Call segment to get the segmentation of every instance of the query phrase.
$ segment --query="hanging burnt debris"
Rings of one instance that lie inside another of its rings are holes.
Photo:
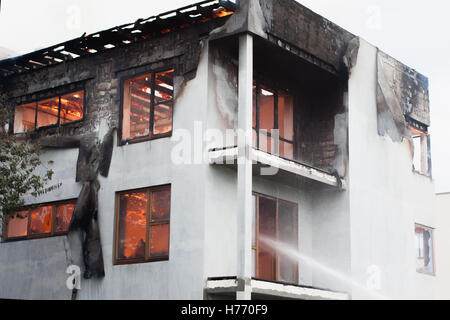
[[[84,240],[82,245],[83,257],[85,268],[84,276],[87,280],[92,277],[105,277],[102,249],[98,221],[98,191],[100,187],[98,179],[98,173],[104,177],[108,177],[111,161],[114,141],[113,136],[115,129],[110,129],[101,142],[94,136],[90,135],[79,137],[54,137],[41,139],[41,145],[45,148],[57,148],[61,149],[79,147],[79,154],[77,162],[76,182],[81,182],[83,186],[76,204],[69,228],[69,232],[80,231]]]
[[[430,124],[430,115],[428,84],[428,79],[417,72],[394,59],[381,51],[378,51],[377,60],[377,98],[378,120],[378,131],[380,135],[388,135],[395,141],[400,141],[404,138],[411,139],[411,132],[408,128],[409,125],[426,132]]]

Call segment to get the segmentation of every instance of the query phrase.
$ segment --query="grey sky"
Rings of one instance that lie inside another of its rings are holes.
[[[450,2],[443,0],[400,0],[396,1],[382,0],[299,0],[299,2],[351,32],[362,37],[392,56],[427,76],[430,80],[433,170],[437,192],[450,192],[450,127],[447,123],[450,115],[448,100],[446,96],[450,90],[448,77],[450,73],[450,60],[448,56],[450,49],[450,20],[447,15],[450,10]],[[23,0],[2,0],[0,16],[0,47],[7,48],[21,54],[80,36],[85,32],[92,33],[122,24],[133,22],[139,18],[145,18],[196,2],[196,0],[168,0],[164,1],[136,0],[119,1],[103,0],[41,0],[37,1]]]

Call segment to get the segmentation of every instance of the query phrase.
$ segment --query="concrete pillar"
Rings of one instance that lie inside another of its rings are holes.
[[[250,281],[252,274],[251,266],[252,208],[252,162],[250,156],[252,140],[252,100],[253,68],[253,40],[252,36],[248,34],[240,35],[239,42],[239,86],[238,90],[239,94],[238,105],[238,174],[237,199],[238,203],[237,226],[237,276],[240,283],[236,298],[239,300],[251,300],[251,292]]]

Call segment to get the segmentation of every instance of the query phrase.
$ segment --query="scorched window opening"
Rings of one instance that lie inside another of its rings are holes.
[[[172,132],[173,124],[174,84],[173,80],[174,74],[174,69],[165,69],[164,71],[154,72],[149,72],[128,78],[122,80],[122,97],[121,120],[121,138],[122,144],[133,143],[170,136]]]
[[[293,127],[294,109],[294,99],[292,95],[282,90],[274,89],[263,84],[258,80],[254,80],[253,85],[253,119],[252,123],[253,131],[253,144],[256,149],[288,159],[294,159],[294,131]],[[278,130],[278,139],[274,135],[272,130]]]
[[[116,221],[114,262],[116,265],[168,260],[169,256],[170,218],[171,186],[164,186],[121,192],[117,194],[116,201]]]
[[[16,134],[30,132],[46,128],[59,126],[80,121],[84,119],[85,91],[83,90],[79,90],[77,91],[60,95],[15,106],[14,115],[14,122],[13,133]]]
[[[4,241],[9,241],[26,240],[40,238],[46,238],[56,236],[65,235],[68,233],[70,224],[77,200],[69,200],[60,202],[39,205],[25,208],[14,215],[5,219],[4,228]]]

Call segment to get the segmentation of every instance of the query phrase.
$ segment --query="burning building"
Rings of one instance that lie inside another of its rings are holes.
[[[6,93],[14,112],[9,131],[18,138],[40,142],[45,149],[43,160],[53,159],[54,181],[62,187],[38,198],[26,197],[29,206],[5,223],[0,253],[0,298],[79,299],[265,299],[434,298],[437,294],[433,253],[434,190],[431,176],[428,79],[365,41],[291,0],[204,1],[203,2],[76,39],[18,57],[0,61],[1,90]],[[72,271],[81,268],[81,280]]]

